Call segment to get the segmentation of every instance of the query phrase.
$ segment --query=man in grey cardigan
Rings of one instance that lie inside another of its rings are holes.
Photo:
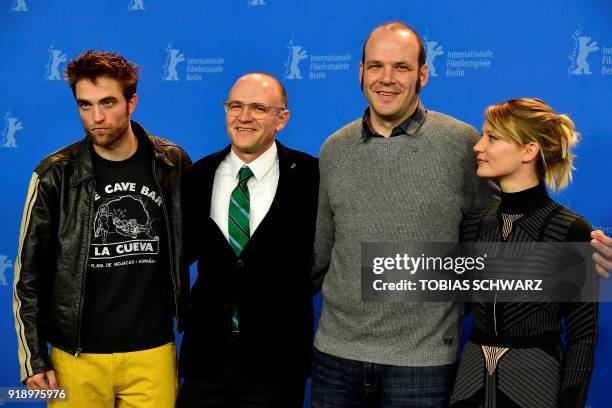
[[[457,241],[461,219],[470,210],[486,205],[495,192],[477,176],[473,147],[480,135],[474,128],[449,116],[426,109],[417,96],[429,77],[422,40],[414,30],[401,22],[382,24],[372,31],[365,44],[360,69],[362,89],[369,105],[362,118],[350,123],[328,138],[322,147],[320,161],[320,188],[315,241],[313,280],[317,289],[322,285],[323,308],[315,343],[312,377],[312,408],[380,407],[446,407],[454,379],[462,316],[461,305],[454,303],[361,303],[360,252],[362,242]]]

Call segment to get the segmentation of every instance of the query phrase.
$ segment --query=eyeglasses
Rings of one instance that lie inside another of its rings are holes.
[[[272,105],[260,103],[244,103],[240,101],[232,100],[227,100],[223,102],[225,111],[229,116],[236,117],[240,115],[245,107],[247,107],[254,119],[263,119],[270,110],[280,113],[287,109],[284,107],[280,107]]]

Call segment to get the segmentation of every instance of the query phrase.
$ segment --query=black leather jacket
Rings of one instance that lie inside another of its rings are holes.
[[[91,144],[87,137],[46,157],[36,169],[30,182],[21,227],[17,259],[14,266],[15,280],[14,305],[22,382],[30,376],[53,368],[47,350],[47,343],[78,356],[80,349],[80,333],[89,245],[93,221],[93,206],[95,191],[95,178],[91,154]],[[150,134],[136,122],[132,122],[132,128],[140,142],[151,143],[154,154],[152,165],[154,177],[163,196],[163,208],[168,232],[171,272],[178,329],[182,330],[183,302],[189,290],[189,275],[187,266],[182,260],[182,237],[180,180],[183,170],[192,163],[187,154],[175,144]]]

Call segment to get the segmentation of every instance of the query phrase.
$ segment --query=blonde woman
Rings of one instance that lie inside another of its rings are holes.
[[[597,319],[598,307],[596,303],[496,303],[472,303],[473,328],[470,339],[464,349],[451,400],[451,407],[583,407],[586,401],[594,360],[594,353],[597,336]],[[501,189],[501,201],[491,207],[471,214],[464,219],[461,228],[462,241],[502,241],[511,242],[544,241],[589,242],[591,229],[587,220],[550,199],[545,185],[556,192],[565,187],[571,179],[573,155],[570,151],[579,137],[570,118],[557,113],[540,99],[520,98],[487,107],[482,137],[474,147],[478,163],[478,176],[494,180]],[[565,347],[560,339],[565,330]]]

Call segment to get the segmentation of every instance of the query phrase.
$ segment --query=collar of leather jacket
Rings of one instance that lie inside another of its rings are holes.
[[[93,167],[91,148],[91,141],[86,135],[76,146],[72,158],[75,163],[75,177],[72,185],[76,186],[96,176],[95,175]],[[164,149],[165,141],[151,134],[139,124],[134,121],[130,121],[134,134],[137,136],[139,143],[144,143],[152,147],[155,159],[172,168],[174,165],[167,156],[167,151]]]

